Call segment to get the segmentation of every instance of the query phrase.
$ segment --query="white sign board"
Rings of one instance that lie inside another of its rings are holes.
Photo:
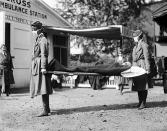
[[[4,12],[0,12],[0,46],[5,43],[5,13]]]
[[[167,57],[167,44],[165,43],[162,44],[156,43],[156,56],[159,57],[163,56]]]

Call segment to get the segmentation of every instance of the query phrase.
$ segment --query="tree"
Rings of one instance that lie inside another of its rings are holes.
[[[126,25],[132,18],[135,18],[139,16],[142,6],[146,4],[148,0],[67,0],[61,0],[60,3],[62,4],[61,9],[59,8],[61,12],[61,15],[65,18],[71,23],[77,27],[85,27],[104,26],[116,24],[122,24]],[[153,0],[149,1],[152,2],[153,2]]]
[[[59,11],[63,17],[71,23],[77,28],[84,28],[104,26],[120,24],[128,27],[131,29],[136,29],[140,27],[136,27],[136,23],[139,22],[140,20],[141,19],[137,19],[135,24],[135,21],[134,23],[135,19],[136,18],[140,15],[141,9],[146,3],[147,0],[67,0],[63,1],[61,0],[62,6],[62,7]],[[119,42],[117,41],[98,40],[92,39],[82,38],[78,38],[80,39],[78,43],[79,44],[83,44],[85,47],[85,53],[90,53],[89,49],[94,49],[93,56],[96,51],[97,55],[100,52],[110,53],[114,56],[113,52],[117,47],[115,43]],[[153,3],[153,0],[149,1]]]

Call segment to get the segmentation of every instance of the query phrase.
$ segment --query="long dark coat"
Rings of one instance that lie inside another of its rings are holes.
[[[7,87],[10,88],[10,84],[14,84],[15,83],[13,73],[13,67],[14,69],[12,59],[10,52],[7,50],[5,45],[1,45],[3,46],[0,48],[2,54],[4,55],[6,59],[5,58],[5,62],[0,64],[0,72],[1,78],[2,82],[1,80],[2,87],[1,92],[6,93],[6,90],[9,90],[5,88]]]
[[[47,40],[43,33],[42,33],[40,34],[39,34],[36,40],[33,50],[33,54],[31,68],[31,72],[30,89],[30,95],[33,99],[34,96],[47,94],[51,94],[52,92],[51,85],[51,81],[50,77],[46,75],[41,73],[41,69],[46,69],[47,71],[48,62],[49,46],[47,42]]]
[[[151,71],[150,65],[151,63],[151,52],[149,48],[149,45],[142,40],[140,40],[133,49],[132,57],[133,59],[133,64],[134,66],[138,66],[144,69],[150,73]],[[135,91],[141,91],[149,89],[147,88],[151,88],[153,87],[152,85],[152,81],[150,76],[148,75],[150,74],[144,74],[144,75],[133,78],[133,83],[132,90]]]

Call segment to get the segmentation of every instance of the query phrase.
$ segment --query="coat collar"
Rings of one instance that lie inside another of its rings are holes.
[[[43,35],[45,34],[41,33],[37,36],[36,41],[37,44],[41,39],[41,38],[45,36]]]
[[[44,34],[42,33],[41,33],[38,35],[38,39],[42,38],[43,36],[44,38]]]
[[[137,53],[140,49],[141,51],[141,45],[142,47],[143,40],[140,40],[136,46],[135,45],[135,50]]]

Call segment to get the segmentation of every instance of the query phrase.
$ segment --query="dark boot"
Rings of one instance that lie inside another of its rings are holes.
[[[120,94],[123,95],[123,91],[124,87],[122,83],[119,87],[120,87]]]
[[[42,96],[43,108],[43,112],[39,115],[37,116],[39,117],[48,116],[50,112],[49,101],[49,95],[47,94],[43,95]]]
[[[147,90],[143,91],[142,92],[142,102],[139,108],[138,109],[140,110],[146,108],[146,100],[148,92]]]
[[[148,93],[148,91],[146,90],[144,92],[144,96],[143,101],[145,108],[146,106],[146,101]]]
[[[140,91],[138,91],[138,98],[139,102],[137,106],[136,105],[137,108],[140,107],[140,106],[142,102],[142,92]]]
[[[10,92],[10,85],[5,85],[5,90],[6,96],[9,96]]]
[[[47,112],[50,113],[51,113],[49,103],[49,95],[47,95]]]
[[[141,97],[141,91],[138,91],[138,97],[139,103],[138,104],[133,106],[135,108],[141,107],[140,106],[142,102]]]

